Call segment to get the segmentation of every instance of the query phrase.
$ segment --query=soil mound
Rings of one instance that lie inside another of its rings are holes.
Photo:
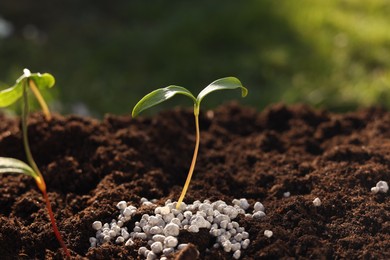
[[[200,116],[201,139],[199,156],[193,178],[185,202],[197,200],[222,200],[230,202],[234,199],[247,198],[251,205],[260,200],[266,208],[266,217],[260,220],[242,216],[237,219],[249,234],[251,242],[247,250],[242,250],[241,259],[282,258],[345,258],[390,259],[390,192],[373,194],[371,190],[379,180],[390,182],[390,113],[381,109],[366,109],[344,114],[338,114],[316,110],[303,105],[287,106],[280,104],[270,106],[260,113],[253,109],[230,103],[211,111],[203,111]],[[186,177],[194,146],[194,119],[191,110],[176,109],[151,117],[107,116],[101,121],[83,117],[55,115],[48,123],[40,113],[34,114],[29,118],[29,137],[33,155],[46,180],[50,197],[60,231],[73,256],[87,259],[137,258],[137,244],[128,247],[109,243],[90,250],[89,237],[96,235],[91,226],[94,220],[109,221],[117,217],[116,204],[122,199],[138,206],[141,198],[156,199],[162,203],[168,199],[177,200]],[[7,174],[0,177],[0,255],[2,259],[49,259],[62,257],[61,249],[51,229],[43,198],[30,177]],[[17,158],[25,161],[19,120],[0,115],[0,156]],[[201,259],[229,259],[233,256],[220,249],[206,250],[203,241],[216,242],[207,234],[185,235],[192,248],[198,246]],[[323,203],[316,208],[312,201],[318,197]],[[273,236],[269,238],[264,235],[265,230],[273,230]]]

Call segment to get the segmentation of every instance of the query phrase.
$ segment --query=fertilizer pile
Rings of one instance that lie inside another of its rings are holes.
[[[120,211],[118,218],[113,220],[109,223],[102,224],[102,222],[98,221],[93,222],[92,226],[96,231],[96,236],[90,238],[91,247],[96,247],[107,242],[113,242],[117,244],[122,244],[126,246],[133,246],[135,239],[145,240],[146,244],[138,249],[138,254],[148,259],[156,259],[159,257],[163,260],[177,251],[185,248],[188,244],[182,243],[178,240],[179,233],[182,229],[192,233],[198,233],[201,229],[205,229],[209,230],[210,235],[216,238],[213,247],[218,248],[222,247],[225,252],[232,252],[233,258],[238,259],[241,257],[241,251],[247,248],[250,242],[249,235],[235,220],[239,214],[258,219],[265,217],[264,207],[260,202],[256,202],[253,207],[252,214],[246,212],[251,207],[246,199],[234,199],[231,205],[227,205],[225,201],[220,200],[211,203],[209,200],[204,200],[203,203],[198,200],[190,204],[181,203],[179,209],[176,208],[178,202],[166,201],[164,206],[159,206],[154,203],[144,198],[140,200],[143,205],[154,207],[154,214],[143,214],[140,220],[135,222],[133,230],[129,231],[125,224],[131,220],[137,214],[137,208],[124,201],[120,201],[116,206]],[[273,233],[268,229],[265,236]]]

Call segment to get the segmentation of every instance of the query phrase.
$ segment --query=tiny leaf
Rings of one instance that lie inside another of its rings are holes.
[[[24,69],[23,71],[23,75],[18,78],[16,82],[16,84],[24,83],[22,82],[26,79],[30,79],[34,80],[35,84],[37,85],[39,89],[44,89],[53,87],[55,83],[55,79],[54,78],[51,74],[47,73],[42,73],[44,74],[38,73],[31,73],[28,69]]]
[[[35,82],[36,86],[40,89],[44,89],[53,87],[55,83],[55,79],[51,74],[47,73],[31,73],[26,68],[22,76],[18,78],[15,85],[4,90],[0,91],[0,107],[5,107],[15,103],[18,99],[22,97],[23,93],[23,85],[26,79],[31,79]]]
[[[55,79],[54,78],[51,74],[47,73],[39,74],[41,73],[34,73],[28,78],[34,80],[34,81],[40,90],[45,89],[53,87],[55,83]]]
[[[0,91],[0,107],[6,107],[14,103],[15,102],[22,96],[23,92],[23,88],[22,84],[19,84],[19,83],[9,88]]]
[[[33,177],[34,179],[39,178],[38,174],[28,165],[25,163],[17,159],[5,157],[0,157],[0,174],[6,173],[10,173],[23,174]]]
[[[149,108],[165,101],[171,98],[177,94],[181,94],[190,97],[196,104],[196,99],[190,91],[185,88],[178,86],[177,86],[172,85],[167,87],[158,89],[153,91],[146,95],[137,103],[133,109],[132,114],[133,117],[137,116],[140,113],[145,110]]]
[[[222,78],[215,81],[210,84],[199,93],[197,97],[197,102],[198,106],[203,98],[210,93],[215,91],[220,90],[234,89],[241,88],[242,93],[242,97],[244,97],[247,95],[248,91],[245,87],[243,87],[241,83],[237,78],[233,77],[225,77],[227,78]]]

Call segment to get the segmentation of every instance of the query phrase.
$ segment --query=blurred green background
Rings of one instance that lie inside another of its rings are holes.
[[[186,87],[196,93],[213,80],[227,76],[237,76],[249,90],[249,96],[239,102],[261,109],[268,104],[281,101],[286,103],[301,102],[338,111],[353,109],[359,106],[380,105],[390,106],[390,0],[330,0],[322,1],[300,0],[257,0],[239,1],[235,0],[161,1],[146,1],[118,0],[114,1],[88,0],[49,1],[45,0],[1,0],[0,5],[0,84],[12,85],[26,66],[33,72],[50,72],[55,76],[57,83],[51,94],[51,107],[62,113],[90,113],[96,117],[106,113],[128,114],[139,99],[153,89],[173,84]],[[222,99],[220,94],[211,95],[202,105],[209,108],[221,103],[223,99],[238,98],[238,93],[225,93]],[[178,98],[164,106],[182,104],[192,107],[187,99]]]

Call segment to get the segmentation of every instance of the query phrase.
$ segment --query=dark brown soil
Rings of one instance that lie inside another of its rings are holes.
[[[299,105],[295,106],[274,105],[261,112],[232,103],[201,114],[201,146],[194,177],[185,201],[222,199],[229,203],[235,198],[247,198],[250,203],[261,201],[266,209],[266,218],[258,220],[241,216],[238,222],[249,232],[251,241],[249,248],[242,251],[242,259],[284,258],[337,259],[390,259],[390,192],[374,194],[369,190],[380,180],[390,182],[390,113],[381,109],[367,109],[340,115]],[[191,111],[178,109],[161,113],[153,117],[132,119],[128,116],[107,116],[101,121],[83,117],[55,115],[52,121],[46,123],[41,114],[32,114],[29,124],[29,136],[33,154],[45,178],[59,228],[73,257],[94,259],[137,258],[137,248],[106,244],[94,249],[89,249],[89,237],[96,235],[91,225],[94,220],[109,221],[117,216],[116,203],[123,199],[138,207],[141,197],[163,201],[170,199],[177,200],[186,177],[194,146],[194,119]],[[63,255],[50,226],[43,199],[33,180],[29,177],[6,174],[0,178],[0,259],[60,259]],[[19,121],[0,115],[0,155],[25,160],[19,125]],[[201,259],[230,259],[232,254],[215,249],[205,252],[212,238],[205,232],[185,237],[199,249]],[[322,201],[321,207],[314,207],[312,202],[318,196]],[[267,228],[275,234],[270,238],[263,236]],[[287,190],[292,194],[289,198],[282,195]]]

